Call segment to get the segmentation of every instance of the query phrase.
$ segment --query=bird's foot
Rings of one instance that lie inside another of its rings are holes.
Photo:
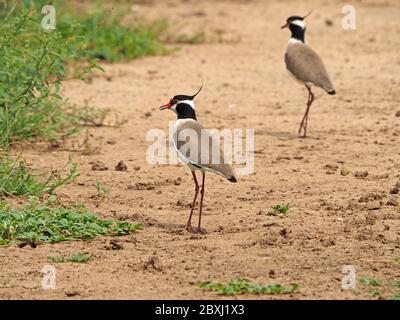
[[[186,225],[186,230],[191,233],[195,233],[195,231],[193,227],[189,224]]]
[[[186,229],[189,233],[193,233],[195,234],[199,233],[201,234],[205,234],[207,233],[206,229],[199,227],[192,227],[191,225],[187,225],[186,228]]]

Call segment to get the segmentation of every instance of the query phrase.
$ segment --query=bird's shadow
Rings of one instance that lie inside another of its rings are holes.
[[[167,233],[176,234],[180,235],[185,233],[186,229],[185,230],[186,225],[182,224],[173,223],[167,222],[162,222],[156,221],[158,222],[152,223],[146,225],[149,226],[161,229],[165,232]]]
[[[309,139],[313,139],[317,140],[320,138],[311,136],[308,135],[307,137],[302,137],[297,134],[292,132],[276,131],[271,130],[267,129],[257,129],[255,133],[257,135],[263,135],[270,136],[278,138],[282,140],[294,140],[301,139],[299,140]]]

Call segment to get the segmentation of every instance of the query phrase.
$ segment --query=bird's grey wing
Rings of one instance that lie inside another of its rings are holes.
[[[297,79],[305,83],[310,82],[317,86],[321,87],[328,92],[334,92],[334,87],[331,81],[327,71],[321,59],[315,51],[307,45],[302,43],[297,44],[293,44],[289,45],[285,56],[285,60],[287,68]]]
[[[175,145],[181,157],[184,161],[200,168],[208,169],[229,179],[233,178],[234,176],[233,170],[229,164],[225,162],[225,156],[220,147],[220,139],[215,138],[211,138],[212,133],[203,127],[199,122],[192,120],[185,121],[182,121],[177,127],[173,137]]]

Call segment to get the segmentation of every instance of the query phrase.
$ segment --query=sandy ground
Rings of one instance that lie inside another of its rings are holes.
[[[62,189],[59,193],[98,211],[103,217],[114,217],[143,223],[143,230],[129,236],[96,238],[92,240],[40,245],[36,248],[11,246],[0,248],[0,299],[157,299],[217,299],[222,297],[196,287],[196,281],[227,281],[238,276],[244,276],[258,282],[288,284],[296,281],[302,286],[297,293],[283,296],[259,296],[245,295],[238,298],[339,299],[371,299],[368,289],[359,284],[356,291],[341,289],[342,265],[354,265],[357,278],[369,276],[388,283],[400,278],[399,264],[394,259],[400,255],[400,197],[388,192],[400,179],[400,117],[394,116],[400,109],[399,2],[395,1],[360,0],[353,3],[357,10],[357,31],[346,31],[340,27],[342,2],[338,1],[191,1],[165,1],[146,1],[138,7],[140,13],[149,17],[169,17],[181,30],[191,32],[205,28],[210,36],[223,30],[223,41],[212,40],[196,45],[184,45],[172,54],[105,66],[107,77],[95,77],[91,83],[68,82],[63,90],[72,102],[81,103],[87,101],[101,108],[109,108],[128,123],[118,128],[101,127],[91,130],[90,143],[101,148],[97,154],[89,155],[37,146],[23,150],[29,164],[37,173],[64,166],[70,155],[78,163],[81,174],[76,182]],[[208,174],[203,225],[209,232],[205,235],[189,235],[184,229],[192,196],[193,184],[189,170],[183,165],[148,165],[145,156],[147,147],[146,132],[153,128],[167,130],[169,121],[175,119],[172,112],[161,112],[157,109],[174,94],[193,94],[203,80],[205,89],[196,99],[198,118],[204,126],[214,128],[255,128],[255,174],[240,177],[238,184],[232,184],[215,175]],[[279,29],[289,15],[306,13],[313,8],[317,9],[308,19],[307,41],[323,57],[337,90],[336,97],[317,89],[309,121],[309,139],[298,139],[296,133],[307,102],[306,90],[288,76],[283,63],[283,57],[289,35],[287,30]],[[78,250],[95,255],[94,260],[87,264],[57,263],[57,287],[53,290],[41,289],[42,269],[49,255],[69,255]],[[112,188],[105,201],[93,200],[95,179]],[[272,205],[288,202],[291,208],[286,215],[270,215]],[[109,168],[105,171],[91,171],[92,161],[101,161]],[[116,172],[114,167],[121,159],[128,165],[128,172]],[[393,291],[390,287],[381,287],[383,298],[390,297]],[[121,250],[110,250],[110,240],[121,244]],[[355,177],[356,171],[369,171],[366,178]],[[84,134],[66,144],[83,140]],[[148,260],[154,261],[154,266],[144,267]]]

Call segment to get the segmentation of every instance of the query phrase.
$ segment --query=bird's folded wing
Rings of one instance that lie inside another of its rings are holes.
[[[178,152],[181,159],[186,162],[201,168],[208,169],[222,175],[228,179],[234,176],[231,166],[227,162],[226,158],[220,147],[220,139],[217,135],[213,137],[211,131],[206,129],[197,121],[190,119],[178,121],[175,131],[173,135],[174,144]]]
[[[285,56],[285,60],[287,68],[297,79],[305,83],[310,82],[317,86],[318,86],[329,92],[330,91],[334,90],[334,88],[327,71],[321,59],[315,51],[307,45],[302,43],[295,44],[289,45]]]

